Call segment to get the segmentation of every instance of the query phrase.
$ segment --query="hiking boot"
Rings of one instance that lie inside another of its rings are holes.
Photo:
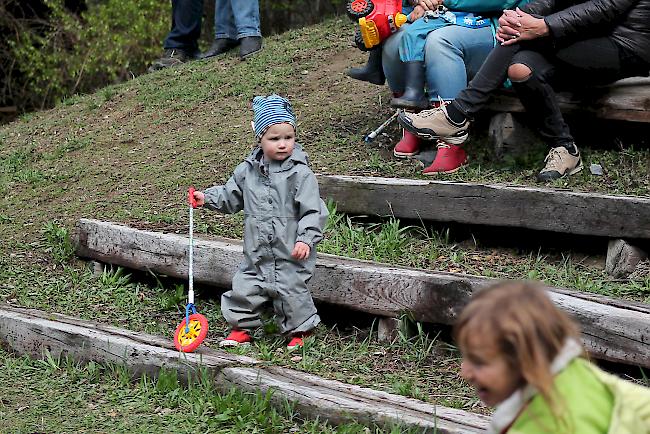
[[[241,60],[244,60],[260,51],[262,48],[262,38],[258,36],[251,36],[249,37],[244,37],[239,40],[240,44],[239,53]]]
[[[406,129],[420,138],[427,140],[441,139],[450,144],[461,144],[468,138],[469,121],[465,120],[462,124],[458,125],[453,122],[448,118],[447,113],[446,106],[442,103],[440,106],[432,109],[422,111],[418,113],[401,112],[398,117],[399,123]]]
[[[428,167],[424,169],[423,174],[426,175],[449,174],[457,171],[461,167],[467,163],[467,156],[465,151],[459,146],[452,144],[450,144],[442,140],[437,140],[437,150],[435,158],[432,164]]]
[[[565,146],[556,147],[551,149],[545,159],[546,166],[541,170],[537,176],[537,180],[541,182],[549,182],[563,177],[567,175],[572,175],[582,170],[583,166],[580,154],[574,144],[572,148],[576,151],[574,156]]]
[[[219,342],[219,347],[233,347],[249,345],[252,340],[252,338],[249,333],[245,330],[239,330],[233,329],[227,337],[223,340]]]
[[[421,111],[429,108],[430,104],[424,93],[425,69],[423,61],[412,61],[403,63],[405,79],[405,92],[399,97],[394,97],[390,103],[393,107],[406,109],[413,111]]]
[[[199,58],[203,59],[209,58],[223,54],[227,52],[238,45],[239,41],[234,39],[226,38],[216,38],[213,42],[209,48]]]
[[[287,350],[291,351],[302,348],[304,345],[304,341],[303,339],[311,335],[313,333],[309,332],[305,332],[301,333],[297,333],[293,335],[291,339],[287,345]]]
[[[187,62],[193,60],[193,56],[189,53],[182,49],[174,48],[172,49],[165,49],[162,57],[153,62],[147,71],[151,72],[169,67],[176,66]]]
[[[354,79],[367,82],[378,85],[383,85],[385,82],[385,76],[383,70],[381,48],[377,48],[370,51],[367,63],[363,67],[346,69],[345,74]]]
[[[404,158],[412,156],[418,153],[420,149],[420,143],[421,139],[403,128],[403,135],[402,139],[398,142],[394,149],[393,153],[395,157],[400,158]]]

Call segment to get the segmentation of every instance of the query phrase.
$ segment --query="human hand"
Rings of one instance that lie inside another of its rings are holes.
[[[203,192],[199,191],[194,191],[194,193],[193,195],[196,202],[197,206],[203,206],[205,203],[205,196]]]
[[[425,11],[423,7],[419,5],[417,5],[409,15],[408,18],[409,22],[413,22],[425,15]]]
[[[436,10],[438,6],[442,4],[444,0],[420,0],[418,5],[422,7],[424,11],[431,10]]]
[[[549,29],[543,18],[536,18],[518,8],[514,10],[505,10],[503,14],[499,19],[499,26],[496,37],[499,42],[503,45],[511,45],[523,40],[530,40],[549,35]]]
[[[301,260],[307,259],[309,257],[310,251],[311,249],[309,245],[303,242],[298,241],[295,245],[293,250],[291,256],[296,259]]]

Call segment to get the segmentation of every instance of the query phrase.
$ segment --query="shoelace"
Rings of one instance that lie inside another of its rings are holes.
[[[545,159],[546,167],[548,169],[555,170],[561,168],[562,163],[564,159],[564,155],[560,152],[559,148],[552,148],[549,153]]]
[[[444,141],[444,140],[439,139],[436,141],[436,145],[437,149],[446,148],[446,149],[450,149],[451,147],[452,146]]]

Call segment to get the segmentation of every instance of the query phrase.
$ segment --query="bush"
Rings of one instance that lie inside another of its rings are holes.
[[[0,105],[19,105],[19,109],[41,108],[50,106],[67,96],[90,91],[110,83],[127,79],[143,72],[151,61],[160,54],[163,39],[169,28],[171,12],[170,2],[157,0],[118,0],[86,1],[79,13],[67,8],[65,0],[44,0],[38,3],[41,9],[40,17],[24,13],[23,8],[12,16],[8,11],[17,11],[14,0],[0,0],[3,18],[0,25],[8,43],[8,52],[0,53],[3,57],[9,54],[14,62],[0,59],[4,75],[4,89],[14,89],[11,93],[3,92]]]

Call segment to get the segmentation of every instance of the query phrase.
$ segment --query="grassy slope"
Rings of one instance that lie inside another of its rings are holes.
[[[55,257],[65,255],[65,247],[57,234],[60,228],[70,229],[79,217],[88,217],[129,223],[141,227],[185,231],[184,189],[191,183],[200,188],[224,181],[252,146],[248,103],[253,95],[275,92],[290,96],[299,118],[299,140],[305,144],[316,172],[419,177],[419,166],[391,158],[391,140],[385,137],[369,147],[360,138],[390,114],[386,89],[355,82],[342,75],[347,66],[363,62],[365,56],[349,46],[351,27],[345,19],[334,21],[267,39],[264,51],[244,64],[233,55],[214,61],[193,63],[133,80],[86,96],[69,98],[53,110],[26,116],[21,120],[0,129],[0,300],[96,319],[136,329],[168,335],[179,316],[176,306],[185,300],[168,281],[160,285],[129,282],[110,272],[97,279],[79,263],[62,265]],[[458,359],[426,340],[382,346],[353,331],[322,331],[308,355],[296,362],[282,352],[280,340],[266,339],[249,351],[253,356],[334,378],[465,408],[475,408],[476,402],[468,388],[457,381]],[[453,246],[424,239],[405,246],[406,264],[460,271],[480,270],[496,261],[501,268],[483,274],[527,276],[530,267],[517,268],[511,264],[517,253],[500,260],[497,252],[464,253]],[[648,194],[647,153],[630,151],[622,154],[597,152],[612,161],[624,159],[631,173],[594,182],[589,176],[571,178],[569,187]],[[476,157],[469,169],[454,176],[458,179],[528,182],[538,162],[524,162],[514,170],[498,170],[488,162],[489,154],[479,140],[469,145]],[[241,236],[241,217],[198,213],[199,231],[234,237]],[[207,313],[215,330],[224,329],[216,304],[202,293],[203,313]],[[359,256],[368,254],[330,244],[327,251],[344,251]],[[487,256],[484,262],[461,261],[464,255],[473,261],[473,256]],[[541,262],[534,254],[527,261]],[[570,275],[568,281],[583,279]],[[396,138],[395,127],[388,131]]]

